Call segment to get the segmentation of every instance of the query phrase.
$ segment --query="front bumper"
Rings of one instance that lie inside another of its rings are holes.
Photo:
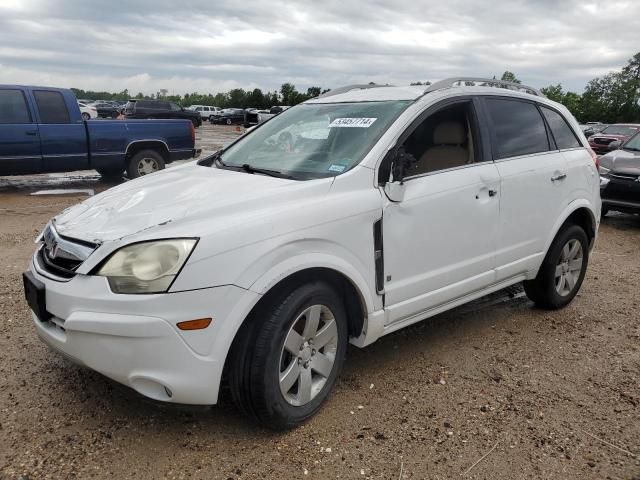
[[[121,295],[112,293],[104,277],[78,275],[66,282],[55,281],[40,273],[32,265],[31,270],[34,277],[45,284],[46,309],[52,318],[43,322],[32,312],[33,320],[37,333],[43,342],[72,361],[90,368],[155,400],[187,404],[209,405],[216,403],[226,355],[236,332],[244,317],[246,308],[254,302],[257,294],[234,286],[227,286],[182,292],[147,295]],[[180,331],[175,324],[181,321],[208,317],[214,318],[211,325],[204,330]]]

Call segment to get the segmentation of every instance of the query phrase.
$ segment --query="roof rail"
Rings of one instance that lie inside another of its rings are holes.
[[[391,85],[367,84],[352,84],[354,85],[349,85],[335,88],[314,98],[323,98],[345,93],[352,90],[364,89],[368,89],[382,87],[387,87]]]
[[[480,86],[504,88],[511,90],[523,92],[541,97],[546,97],[538,89],[518,83],[502,80],[481,78],[469,77],[452,77],[433,83],[426,89],[424,93],[428,93],[445,88],[460,86]]]

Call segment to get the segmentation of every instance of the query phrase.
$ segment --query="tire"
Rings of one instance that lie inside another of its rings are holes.
[[[142,150],[131,157],[128,162],[127,167],[127,174],[130,179],[136,178],[165,168],[165,163],[161,154],[154,150]]]
[[[124,171],[124,167],[104,167],[102,168],[96,168],[96,170],[102,177],[107,178],[116,178],[121,177]]]
[[[231,352],[229,374],[229,381],[234,402],[246,414],[264,426],[274,430],[290,429],[301,424],[317,413],[328,396],[342,368],[347,348],[347,316],[341,296],[326,283],[318,281],[301,285],[297,288],[274,295],[245,324],[236,336]],[[304,336],[304,327],[315,317],[320,323],[316,333]],[[317,345],[335,333],[335,338],[323,346]],[[281,384],[280,378],[294,379],[292,383]],[[308,341],[316,340],[317,352]],[[322,333],[323,340],[319,340],[318,332]],[[333,358],[329,369],[327,361]],[[304,389],[302,382],[310,387]],[[293,375],[283,375],[288,371]],[[285,339],[289,346],[285,348]]]
[[[556,236],[550,247],[535,279],[523,282],[525,293],[537,306],[547,309],[559,309],[570,303],[579,290],[584,279],[588,263],[589,254],[587,234],[579,225],[566,225]],[[578,269],[577,257],[572,257],[574,247],[582,258]],[[567,260],[567,251],[569,255]]]
[[[119,115],[119,113],[115,111],[111,113],[110,117],[113,119],[117,119]]]
[[[603,207],[601,210],[601,218],[603,218],[609,213],[609,209]]]
[[[227,125],[231,125],[232,124],[232,120],[230,119],[226,119],[226,123]]]
[[[85,121],[89,121],[91,118],[89,114],[85,112],[84,111],[81,115],[83,120]]]
[[[199,124],[198,120],[194,119],[191,120],[194,127],[194,128],[198,128],[200,124]]]

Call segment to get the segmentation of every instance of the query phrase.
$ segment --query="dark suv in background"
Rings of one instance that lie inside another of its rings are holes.
[[[125,106],[124,111],[124,115],[128,118],[137,119],[188,119],[192,121],[194,127],[198,127],[203,123],[198,112],[185,109],[175,103],[171,102],[154,100],[129,100]]]
[[[602,216],[611,210],[629,213],[640,213],[640,132],[621,145],[616,141],[613,146],[614,150],[599,158],[599,165],[602,205]]]

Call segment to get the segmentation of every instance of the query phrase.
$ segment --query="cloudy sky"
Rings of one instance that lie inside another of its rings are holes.
[[[523,82],[539,87],[560,82],[567,88],[581,91],[589,79],[619,68],[640,49],[640,1],[548,0],[450,0],[446,1],[354,0],[182,0],[0,0],[0,83],[37,84],[99,90],[153,93],[164,87],[171,93],[226,91],[233,87],[274,89],[287,80],[295,84],[300,91],[315,85],[327,88],[370,81],[402,85],[414,81],[435,80],[455,75],[498,76],[505,70],[514,71]]]

